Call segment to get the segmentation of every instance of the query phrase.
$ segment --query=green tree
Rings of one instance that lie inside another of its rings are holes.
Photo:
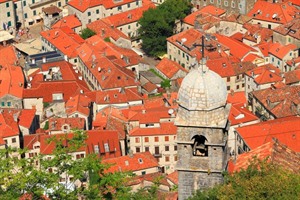
[[[254,159],[250,165],[246,170],[242,170],[238,172],[231,175],[226,174],[224,184],[215,187],[204,191],[198,191],[193,197],[189,198],[190,200],[219,199],[227,200],[234,199],[299,199],[300,195],[300,175],[291,172],[287,170],[280,166],[270,163],[265,160],[259,161],[261,160]]]
[[[104,172],[109,166],[101,163],[101,158],[94,154],[90,154],[83,158],[79,159],[72,159],[71,153],[80,150],[84,150],[84,143],[87,138],[87,134],[83,131],[79,130],[74,130],[71,138],[68,133],[60,137],[53,137],[48,141],[50,145],[56,144],[51,160],[42,155],[26,159],[19,156],[14,157],[13,154],[20,155],[24,155],[27,150],[7,148],[5,149],[0,149],[0,199],[16,199],[25,194],[29,194],[37,200],[45,193],[52,199],[60,199],[71,200],[76,199],[80,196],[89,199],[117,199],[121,196],[125,197],[130,195],[129,188],[124,185],[130,174],[118,172],[113,174]],[[88,187],[74,185],[77,180],[84,182],[89,179]],[[73,180],[69,183],[67,178],[63,184],[60,180],[64,173],[69,177],[72,176]],[[39,167],[36,166],[36,161],[39,161]],[[74,186],[70,190],[70,185]]]
[[[139,21],[140,27],[138,32],[142,40],[142,48],[148,55],[155,56],[159,56],[164,54],[167,50],[166,43],[167,45],[166,39],[174,34],[174,30],[175,24],[175,20],[180,20],[182,19],[191,12],[191,6],[190,1],[186,0],[167,0],[156,8],[151,8],[143,13],[143,17]]]
[[[84,28],[86,29],[83,29],[80,35],[81,38],[86,39],[91,37],[95,35],[97,35],[95,34],[97,33],[92,30],[88,28]]]

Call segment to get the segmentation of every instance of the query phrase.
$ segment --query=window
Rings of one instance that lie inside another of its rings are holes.
[[[61,7],[61,2],[58,2],[58,7]]]
[[[177,161],[177,155],[174,156],[174,161]]]
[[[169,162],[170,161],[170,157],[168,156],[166,156],[165,159],[166,162]]]
[[[145,137],[144,140],[145,142],[149,142],[149,137]]]
[[[235,2],[231,2],[231,7],[234,8],[235,8]]]
[[[94,145],[94,153],[98,154],[99,152],[99,146],[98,145]]]
[[[230,77],[227,77],[227,82],[230,82]]]
[[[1,102],[1,106],[5,106],[5,102]]]
[[[272,62],[274,62],[274,57],[272,57]]]
[[[120,6],[118,6],[118,11],[121,11],[122,9],[122,7]]]
[[[178,50],[178,54],[180,55],[180,50]]]
[[[136,5],[138,6],[139,5],[139,1],[136,1]]]
[[[291,38],[289,36],[288,41],[291,42]]]
[[[239,89],[239,85],[238,86],[237,84],[236,89]]]
[[[245,84],[243,82],[242,85],[243,89],[245,86]]]
[[[108,143],[104,143],[104,146],[105,152],[109,152],[109,144]]]
[[[26,6],[26,1],[27,0],[23,1],[23,6]]]
[[[74,63],[77,63],[77,59],[74,59]]]
[[[7,106],[11,106],[11,102],[7,102]]]
[[[33,16],[36,16],[36,10],[33,11]]]
[[[16,138],[12,138],[12,143],[16,143]]]
[[[218,0],[218,4],[221,5],[221,0]]]
[[[88,12],[88,16],[91,16],[91,12]]]
[[[169,136],[165,136],[165,141],[169,141]]]
[[[145,147],[145,152],[149,152],[149,147]]]
[[[159,142],[159,137],[155,137],[155,142]]]
[[[229,91],[230,90],[230,86],[227,86],[227,90]]]
[[[27,13],[24,13],[24,17],[26,20],[28,16]]]
[[[138,137],[135,138],[135,143],[140,143],[140,138]]]
[[[183,59],[185,56],[185,54],[183,52],[182,55]]]
[[[132,26],[128,25],[128,29],[131,29],[131,27]]]
[[[224,1],[224,5],[227,6],[228,6],[228,1]]]
[[[10,17],[10,12],[7,12],[7,17]]]
[[[210,0],[210,3],[214,3],[214,0]]]
[[[97,9],[96,12],[96,14],[99,14],[99,9]]]
[[[146,171],[142,171],[142,175],[145,175],[146,173]]]
[[[128,2],[127,7],[130,8],[130,3],[129,4]]]
[[[169,151],[169,146],[165,146],[165,151]]]
[[[159,153],[159,147],[157,145],[155,148],[155,154],[158,155]]]
[[[136,153],[139,153],[140,151],[140,147],[136,147]]]
[[[9,2],[6,3],[6,8],[10,7],[9,6]]]
[[[35,0],[32,0],[32,4],[36,3],[35,2]]]
[[[174,151],[177,151],[177,145],[174,146]]]

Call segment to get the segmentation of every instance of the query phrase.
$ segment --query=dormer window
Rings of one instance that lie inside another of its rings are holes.
[[[143,162],[144,161],[140,158],[139,157],[138,161],[141,165]]]
[[[192,140],[194,140],[194,142],[192,146],[193,150],[193,156],[198,156],[207,157],[208,155],[208,148],[206,144],[205,146],[205,141],[207,141],[206,137],[202,135],[196,135],[192,137]]]

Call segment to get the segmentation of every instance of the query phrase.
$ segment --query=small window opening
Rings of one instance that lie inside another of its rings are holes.
[[[194,142],[192,146],[193,148],[193,156],[200,156],[207,157],[208,155],[208,148],[206,144],[205,146],[205,141],[207,141],[206,137],[205,137],[201,135],[196,135],[192,137],[192,140],[194,140]]]

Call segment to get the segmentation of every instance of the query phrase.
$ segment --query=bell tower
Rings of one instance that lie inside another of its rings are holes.
[[[191,70],[184,79],[179,90],[178,99],[179,106],[175,124],[178,128],[177,133],[178,155],[177,168],[179,175],[179,184],[178,186],[179,200],[186,199],[193,194],[196,190],[203,189],[214,186],[215,184],[222,183],[223,179],[222,173],[225,169],[227,165],[227,142],[228,118],[230,107],[226,102],[227,96],[226,84],[220,76],[214,72],[209,70],[206,65],[205,58],[201,62],[197,67],[197,69]]]

